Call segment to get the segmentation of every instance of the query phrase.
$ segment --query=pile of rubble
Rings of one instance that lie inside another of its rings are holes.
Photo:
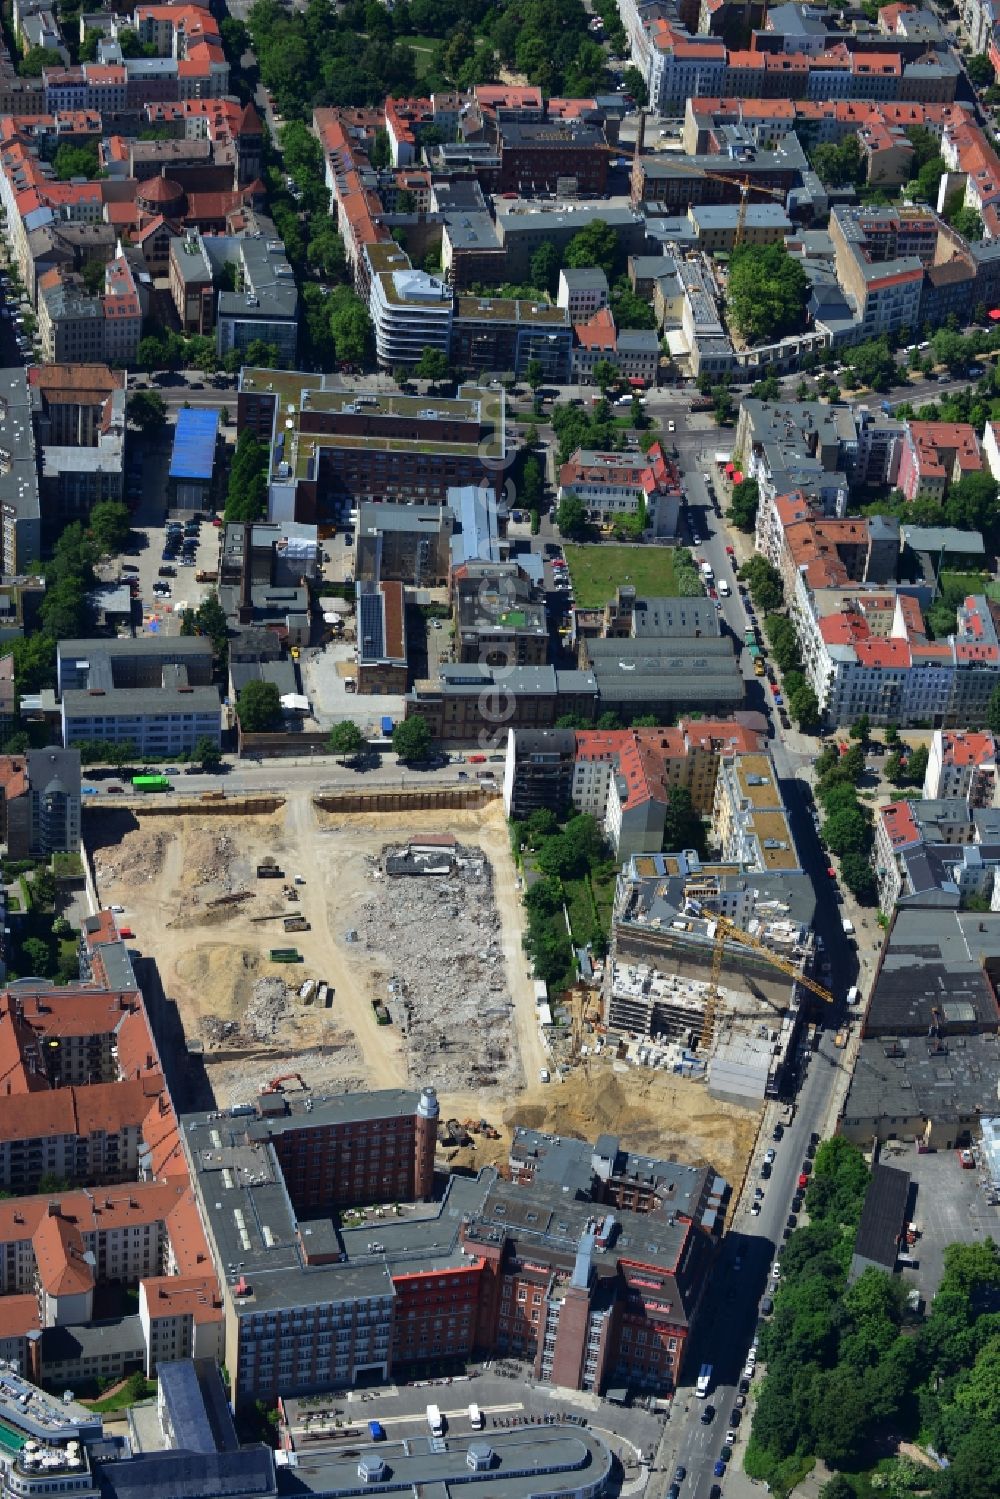
[[[206,885],[219,886],[224,891],[231,891],[234,887],[234,864],[238,855],[237,843],[229,833],[220,829],[214,828],[210,830],[196,829],[188,838],[188,858],[187,877],[194,886]]]
[[[513,1090],[523,1084],[491,865],[479,849],[456,846],[451,872],[445,875],[418,875],[387,879],[373,868],[374,893],[358,911],[358,934],[367,949],[388,959],[392,967],[385,988],[371,995],[372,1003],[383,1007],[406,1038],[409,1080],[415,1084],[433,1073],[443,1091],[494,1086]],[[380,862],[401,855],[406,851],[387,847]]]
[[[242,1018],[241,1031],[246,1038],[261,1041],[271,1040],[276,1035],[280,1021],[289,1013],[291,998],[287,985],[282,979],[275,977],[263,977],[255,980],[252,987],[251,996]]]
[[[95,849],[93,859],[96,881],[102,892],[106,885],[117,883],[127,885],[150,882],[160,874],[167,845],[175,835],[172,831],[148,831],[144,829],[127,833],[117,844]]]

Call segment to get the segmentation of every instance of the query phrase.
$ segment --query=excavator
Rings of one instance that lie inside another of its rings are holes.
[[[742,929],[725,917],[713,915],[710,919],[715,923],[711,973],[698,1048],[704,1050],[712,1039],[716,1011],[720,997],[719,981],[724,960],[726,941],[732,941],[752,949],[770,964],[829,1003],[834,1003],[834,995],[815,980],[805,975],[792,963],[770,949],[759,939]]]
[[[291,1081],[296,1081],[302,1091],[309,1091],[309,1086],[298,1072],[293,1073],[283,1074],[271,1079],[260,1091],[265,1094],[272,1094],[286,1091],[285,1084]]]

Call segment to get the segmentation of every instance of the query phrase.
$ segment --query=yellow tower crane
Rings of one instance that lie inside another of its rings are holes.
[[[705,1048],[712,1038],[716,1008],[720,997],[719,981],[725,954],[725,942],[730,940],[750,948],[761,955],[766,961],[829,1003],[834,1001],[833,994],[813,979],[801,973],[794,964],[774,952],[758,939],[722,916],[712,916],[715,923],[711,973],[699,1044],[699,1048]]]
[[[719,172],[707,167],[695,166],[684,160],[676,159],[672,153],[665,153],[673,170],[683,173],[727,183],[740,189],[739,209],[733,247],[738,249],[744,238],[750,192],[785,203],[787,196],[786,191],[755,183],[747,173],[740,177]]]

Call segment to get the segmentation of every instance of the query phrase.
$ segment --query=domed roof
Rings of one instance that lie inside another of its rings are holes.
[[[159,210],[180,202],[184,195],[182,187],[172,180],[161,175],[142,183],[138,192],[139,201]]]

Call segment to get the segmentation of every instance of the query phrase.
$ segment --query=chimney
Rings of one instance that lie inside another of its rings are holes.
[[[253,618],[252,599],[252,523],[248,522],[243,525],[243,549],[241,583],[241,594],[239,610],[239,621],[242,625],[251,623]]]
[[[639,114],[639,120],[634,151],[634,159],[638,160],[644,148],[646,121],[646,113],[643,108]]]

